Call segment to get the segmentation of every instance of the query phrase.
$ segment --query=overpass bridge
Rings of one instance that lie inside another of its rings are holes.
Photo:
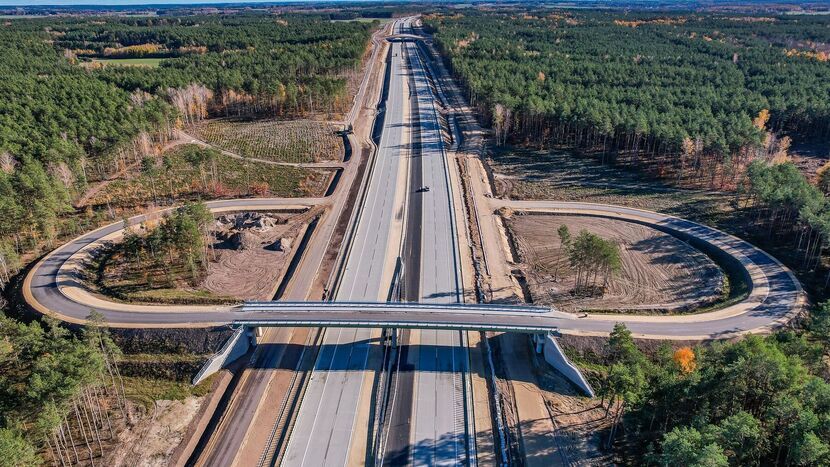
[[[391,35],[386,38],[387,41],[392,42],[397,42],[416,41],[422,40],[426,39],[422,36],[414,34],[400,33],[398,34]]]
[[[220,351],[210,357],[192,381],[196,384],[249,351],[251,344],[255,346],[262,327],[289,327],[380,328],[434,330],[489,331],[533,333],[538,352],[543,352],[545,360],[586,393],[593,396],[593,390],[578,368],[570,362],[552,338],[559,332],[559,324],[563,319],[575,319],[574,315],[557,311],[544,307],[519,305],[445,303],[385,302],[363,302],[359,301],[329,302],[250,301],[233,308],[231,324],[237,329]],[[391,344],[396,346],[396,333],[392,333]]]
[[[449,303],[445,304],[401,302],[289,302],[265,301],[261,302],[247,302],[237,307],[238,318],[232,320],[233,325],[251,327],[329,327],[425,329],[543,333],[559,330],[559,320],[566,315],[545,307],[508,305]]]

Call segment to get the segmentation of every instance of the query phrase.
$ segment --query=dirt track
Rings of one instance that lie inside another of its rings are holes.
[[[721,298],[723,287],[723,275],[719,267],[705,255],[672,236],[639,224],[596,217],[544,215],[514,215],[507,221],[522,262],[521,267],[527,278],[528,287],[534,303],[555,305],[562,310],[629,310],[688,311],[711,303]],[[622,260],[622,270],[612,278],[602,297],[576,297],[571,294],[576,279],[569,265],[566,253],[560,250],[560,241],[556,231],[563,224],[568,226],[573,237],[584,229],[620,245]]]

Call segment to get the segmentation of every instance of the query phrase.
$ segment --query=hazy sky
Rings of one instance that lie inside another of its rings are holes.
[[[63,6],[70,5],[135,5],[158,4],[192,4],[196,3],[200,4],[217,3],[262,3],[275,2],[275,0],[245,0],[241,1],[227,0],[0,0],[0,6],[30,6],[53,5],[59,5]],[[303,0],[288,0],[289,1],[305,1]],[[286,0],[278,0],[284,2]]]

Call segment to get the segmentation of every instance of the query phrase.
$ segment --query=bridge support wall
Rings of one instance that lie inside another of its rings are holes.
[[[191,382],[195,385],[197,384],[247,353],[251,345],[251,339],[249,338],[246,326],[239,326],[229,338],[218,352],[209,358]]]
[[[576,365],[569,360],[559,345],[555,337],[551,334],[545,335],[534,335],[534,342],[536,345],[537,351],[541,350],[547,363],[548,363],[584,392],[587,396],[595,397],[595,393],[587,380]],[[539,349],[540,344],[543,348]]]

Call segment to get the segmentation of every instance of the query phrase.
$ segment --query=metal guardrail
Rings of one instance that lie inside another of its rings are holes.
[[[233,324],[255,327],[326,327],[349,328],[387,328],[410,329],[422,329],[473,331],[516,332],[544,334],[550,332],[558,332],[560,326],[552,325],[527,325],[505,324],[491,324],[482,322],[468,323],[409,321],[381,320],[372,321],[364,320],[300,320],[275,318],[270,320],[236,320]]]
[[[299,301],[248,301],[237,307],[237,311],[244,311],[310,312],[329,311],[336,312],[341,310],[353,312],[357,310],[386,310],[392,312],[397,312],[410,310],[473,313],[488,313],[542,314],[549,313],[554,309],[547,307],[519,305],[451,303],[443,304],[407,302],[373,302],[351,301],[320,302],[314,301],[305,302]]]

